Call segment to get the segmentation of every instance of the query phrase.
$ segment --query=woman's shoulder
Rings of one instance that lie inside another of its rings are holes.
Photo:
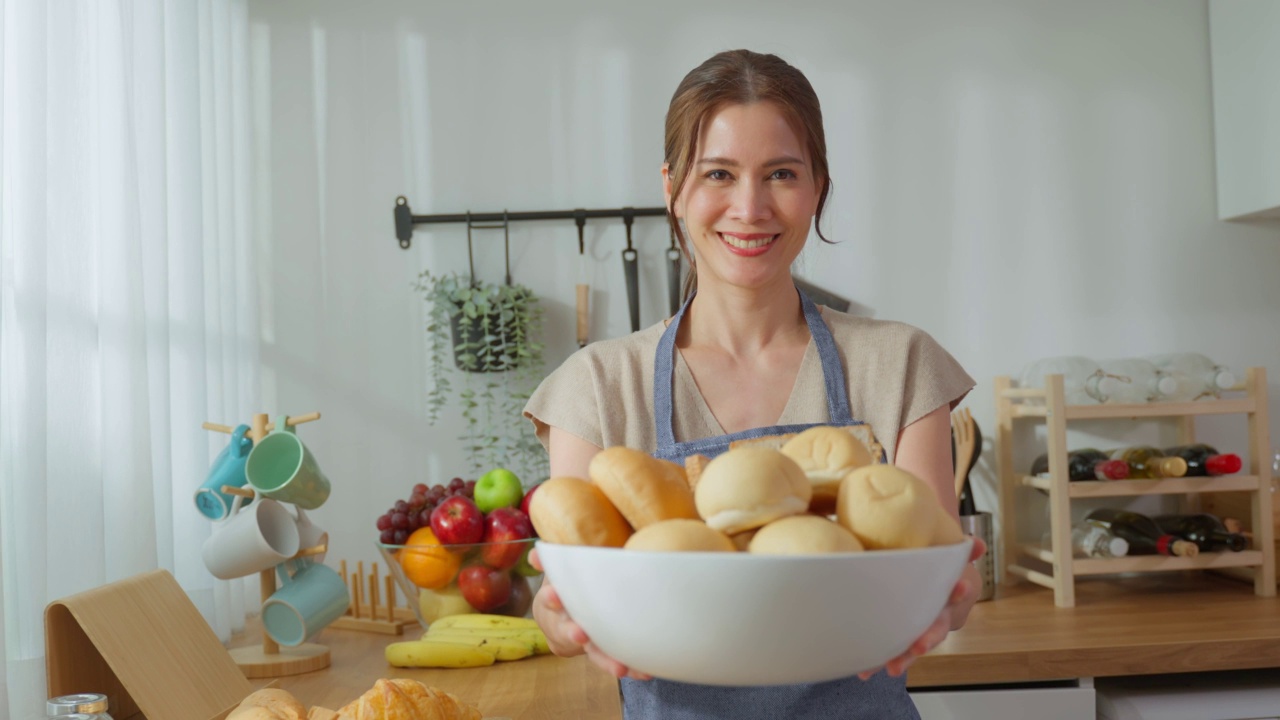
[[[932,337],[922,329],[902,321],[878,319],[854,315],[823,306],[821,310],[823,319],[830,329],[838,344],[845,340],[855,340],[884,348],[897,348],[910,345],[923,340],[932,341]]]
[[[663,329],[662,322],[653,326],[623,336],[594,341],[575,351],[554,371],[553,375],[568,375],[577,377],[582,375],[599,376],[603,374],[616,377],[619,369],[637,369],[652,365],[655,350]]]

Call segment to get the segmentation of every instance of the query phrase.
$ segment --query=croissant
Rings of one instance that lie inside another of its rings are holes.
[[[244,699],[236,709],[228,716],[227,720],[306,720],[308,714],[306,708],[290,693],[284,690],[273,688],[267,688],[252,693]]]
[[[354,701],[338,711],[340,715],[346,715],[355,720],[483,720],[479,710],[462,702],[452,695],[427,686],[415,680],[407,679],[379,679],[372,688]]]

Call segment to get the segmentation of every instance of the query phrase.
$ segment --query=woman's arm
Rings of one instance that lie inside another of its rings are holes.
[[[588,479],[588,469],[591,459],[603,449],[591,443],[554,426],[549,426],[549,455],[550,477],[568,476]]]

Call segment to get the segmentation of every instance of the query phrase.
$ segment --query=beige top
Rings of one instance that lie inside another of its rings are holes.
[[[822,317],[830,329],[844,365],[853,419],[868,422],[892,463],[900,430],[943,405],[954,408],[975,384],[956,360],[924,331],[903,323],[858,317],[821,307]],[[653,403],[655,349],[666,326],[662,322],[623,337],[593,343],[574,353],[539,385],[523,410],[546,447],[551,425],[602,448],[623,445],[653,454],[657,444]],[[673,432],[678,443],[726,434],[697,389],[693,375],[677,351],[673,389]],[[817,349],[811,338],[788,402],[775,425],[821,423],[829,421],[822,369]]]

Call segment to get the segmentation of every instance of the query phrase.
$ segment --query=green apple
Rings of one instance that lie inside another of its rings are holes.
[[[499,508],[508,507],[517,507],[523,497],[523,487],[518,477],[512,471],[502,468],[497,468],[486,473],[477,480],[474,489],[474,502],[482,512],[487,513]]]
[[[521,576],[530,577],[541,575],[541,571],[534,567],[528,560],[529,553],[532,549],[534,543],[529,543],[528,547],[526,547],[520,559],[514,567],[514,572]]]
[[[468,614],[478,612],[465,600],[456,584],[452,584],[436,590],[420,589],[418,598],[422,621],[429,624],[442,617],[453,615]]]

